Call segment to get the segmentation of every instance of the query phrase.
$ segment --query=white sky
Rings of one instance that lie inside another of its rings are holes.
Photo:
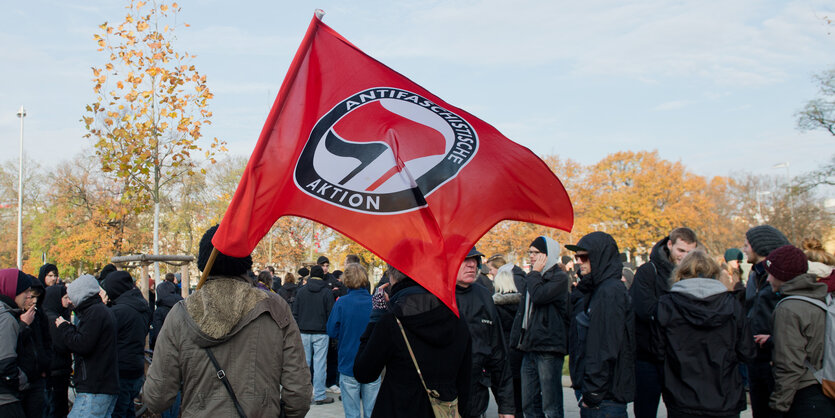
[[[213,124],[203,134],[226,140],[232,153],[249,155],[315,8],[326,10],[324,21],[361,49],[451,103],[492,124],[510,138],[540,154],[554,153],[589,165],[619,150],[658,150],[663,158],[682,162],[695,173],[710,176],[746,171],[762,174],[785,174],[772,166],[788,160],[793,176],[825,164],[835,150],[835,138],[822,132],[798,132],[795,114],[817,92],[811,76],[835,65],[835,25],[827,25],[824,17],[835,17],[835,3],[820,1],[675,1],[663,0],[572,2],[566,1],[322,1],[318,2],[182,0],[182,19],[192,27],[179,30],[178,48],[197,55],[195,62],[215,95],[211,105]],[[26,106],[25,152],[47,166],[90,148],[81,119],[85,105],[93,101],[90,66],[101,66],[107,61],[92,39],[98,24],[123,20],[123,3],[115,0],[3,1],[0,16],[0,161],[17,158],[20,104]]]

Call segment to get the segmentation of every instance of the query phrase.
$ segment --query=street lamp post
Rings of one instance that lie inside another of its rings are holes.
[[[22,105],[17,114],[20,119],[20,132],[19,155],[19,183],[18,198],[17,241],[17,268],[22,269],[22,214],[23,192],[22,188],[23,182],[23,146],[24,124],[24,119],[27,113]]]
[[[790,229],[791,238],[794,239],[794,228],[793,205],[793,193],[790,174],[790,164],[787,160],[787,162],[777,164],[772,167],[775,168],[786,168],[786,174],[788,193],[789,201],[790,217],[790,221],[791,231]]]
[[[762,214],[761,203],[760,196],[766,195],[770,195],[772,193],[769,191],[757,191],[756,194],[758,223],[762,224],[766,222],[764,222],[764,218]]]

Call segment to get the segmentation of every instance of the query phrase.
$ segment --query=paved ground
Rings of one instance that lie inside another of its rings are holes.
[[[342,404],[339,400],[338,396],[328,393],[328,396],[333,396],[336,401],[332,404],[319,406],[315,405],[311,405],[311,409],[307,416],[315,418],[342,418],[344,415]],[[564,409],[566,418],[572,418],[580,416],[579,408],[573,392],[569,387],[565,387],[563,391],[564,399]],[[491,400],[486,415],[489,418],[498,416],[497,407],[491,395]],[[658,418],[667,418],[666,409],[663,404],[659,407]],[[750,408],[741,414],[741,418],[751,418]],[[632,407],[630,404],[627,408],[631,418],[632,416]]]

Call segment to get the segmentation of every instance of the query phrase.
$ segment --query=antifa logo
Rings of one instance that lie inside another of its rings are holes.
[[[473,127],[460,116],[419,95],[398,88],[378,87],[356,93],[339,103],[321,118],[314,127],[295,167],[294,178],[296,186],[310,196],[350,210],[376,214],[392,214],[410,211],[426,205],[425,198],[455,176],[471,160],[478,150],[478,137]]]

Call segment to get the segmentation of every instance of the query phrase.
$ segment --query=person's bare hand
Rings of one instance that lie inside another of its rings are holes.
[[[26,324],[27,326],[32,324],[32,323],[34,319],[36,307],[34,305],[31,307],[20,316],[20,320]]]
[[[771,336],[767,334],[757,334],[759,335],[754,335],[755,344],[756,343],[762,347],[768,340]]]
[[[539,253],[535,255],[535,259],[532,268],[533,270],[538,272],[542,272],[547,261],[547,255],[543,253]]]
[[[56,327],[60,327],[61,324],[69,322],[67,320],[60,316],[58,316],[55,321],[55,323]]]

